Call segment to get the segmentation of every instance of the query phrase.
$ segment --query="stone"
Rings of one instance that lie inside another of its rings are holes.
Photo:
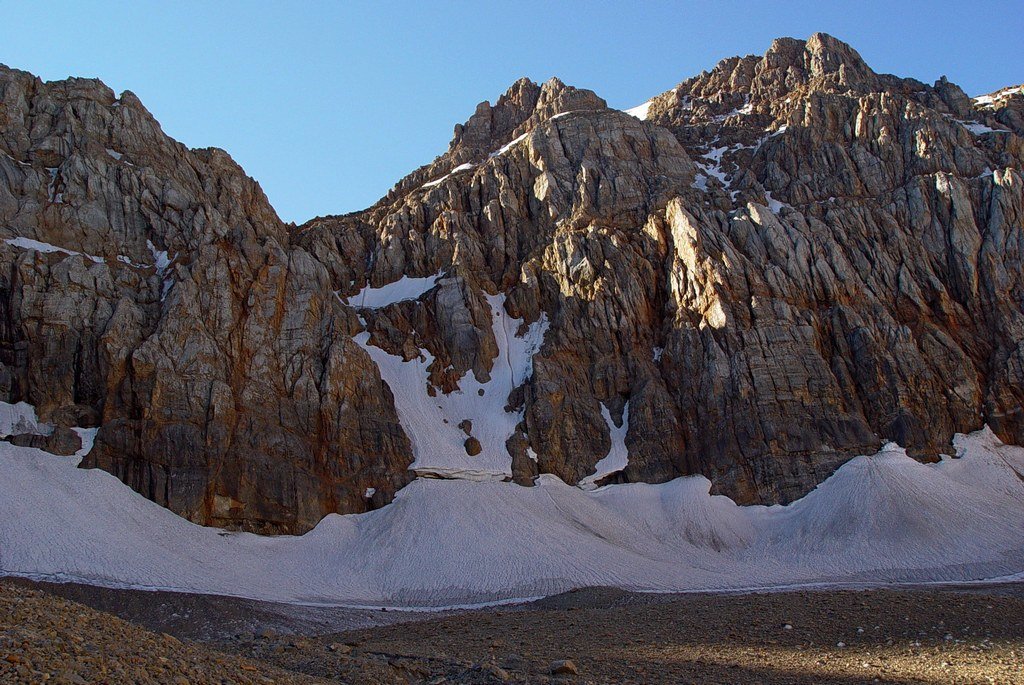
[[[469,456],[477,456],[482,450],[482,446],[480,442],[477,438],[471,436],[465,440],[464,445],[466,451]]]
[[[572,660],[556,660],[551,663],[549,667],[549,672],[553,675],[578,675],[578,669]]]
[[[486,675],[495,680],[502,682],[506,682],[512,679],[511,678],[510,674],[502,668],[493,664],[487,664],[482,669]]]
[[[75,432],[62,426],[56,426],[49,435],[29,434],[12,435],[7,440],[12,444],[20,446],[37,448],[61,456],[72,456],[81,448],[81,440]]]

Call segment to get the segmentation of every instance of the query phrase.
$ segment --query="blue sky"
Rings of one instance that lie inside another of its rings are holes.
[[[182,2],[169,3],[117,2],[0,2],[0,61],[51,80],[73,75],[101,78],[116,91],[133,90],[172,136],[193,147],[222,146],[259,181],[283,219],[300,222],[317,215],[353,211],[374,203],[402,176],[445,150],[455,124],[466,119],[480,100],[493,101],[521,75],[540,81],[556,75],[568,84],[593,89],[614,107],[634,106],[729,56],[764,52],[774,36],[806,37],[815,31],[826,31],[852,44],[874,69],[931,82],[944,74],[973,95],[1024,81],[1024,2],[872,1],[844,2],[507,2]]]

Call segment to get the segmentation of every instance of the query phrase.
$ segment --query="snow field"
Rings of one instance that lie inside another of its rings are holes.
[[[804,498],[787,506],[737,506],[728,498],[710,495],[708,480],[698,475],[661,484],[612,485],[588,492],[544,475],[533,488],[492,481],[418,479],[401,491],[392,504],[367,514],[329,516],[305,536],[264,537],[197,526],[148,501],[105,472],[75,468],[85,450],[70,459],[0,442],[0,569],[2,573],[118,586],[235,595],[274,601],[369,606],[446,606],[542,595],[588,585],[610,585],[645,591],[725,590],[819,584],[966,581],[1024,572],[1024,449],[1004,446],[986,430],[956,438],[960,458],[924,466],[891,444],[876,455],[854,458]]]

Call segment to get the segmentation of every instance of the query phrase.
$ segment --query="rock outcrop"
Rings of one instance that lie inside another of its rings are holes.
[[[641,118],[611,109],[597,95],[552,80],[540,86],[524,79],[457,128],[448,151],[401,181],[377,204],[362,212],[285,227],[254,183],[220,150],[189,150],[167,138],[136,98],[81,79],[45,84],[23,72],[0,71],[0,399],[31,402],[54,425],[101,425],[88,465],[107,469],[144,494],[197,522],[269,532],[302,532],[327,513],[360,511],[385,504],[414,474],[509,478],[526,486],[547,473],[572,483],[658,481],[700,472],[737,502],[784,502],[804,494],[847,459],[893,439],[925,459],[947,451],[953,434],[989,425],[1005,441],[1024,444],[1024,132],[1019,88],[972,100],[945,78],[932,85],[873,72],[851,47],[818,33],[806,41],[780,38],[762,57],[733,58],[651,100]]]
[[[103,425],[86,465],[105,468],[148,497],[197,522],[276,532],[308,529],[326,513],[384,504],[408,479],[409,445],[394,412],[391,395],[368,356],[350,338],[359,327],[354,315],[336,299],[325,266],[291,242],[288,228],[279,220],[260,189],[222,150],[189,150],[168,138],[131,92],[117,97],[100,82],[78,79],[46,84],[28,74],[6,69],[0,72],[0,180],[1,263],[0,387],[7,399],[30,401],[43,419],[59,425]],[[369,487],[375,488],[374,503],[363,497]]]

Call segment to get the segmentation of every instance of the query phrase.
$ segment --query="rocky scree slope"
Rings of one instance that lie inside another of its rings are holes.
[[[0,71],[0,263],[1,399],[28,401],[55,426],[101,425],[96,446],[84,464],[109,470],[137,490],[196,522],[268,532],[303,532],[330,511],[355,512],[383,505],[415,474],[464,478],[470,463],[474,478],[510,478],[525,486],[547,473],[571,483],[657,482],[699,472],[740,503],[786,502],[808,491],[847,459],[894,439],[924,459],[949,450],[951,435],[990,425],[1003,441],[1024,444],[1024,293],[1022,289],[1024,96],[1013,88],[973,101],[945,78],[933,85],[873,72],[852,48],[818,33],[806,41],[779,39],[763,56],[728,59],[627,114],[611,109],[596,94],[559,83],[519,81],[492,106],[484,102],[456,132],[447,152],[401,181],[377,204],[363,212],[283,226],[258,187],[220,150],[188,150],[167,138],[136,98],[78,78],[49,84],[12,69]],[[425,439],[435,431],[458,448]],[[470,421],[473,402],[488,410]]]

